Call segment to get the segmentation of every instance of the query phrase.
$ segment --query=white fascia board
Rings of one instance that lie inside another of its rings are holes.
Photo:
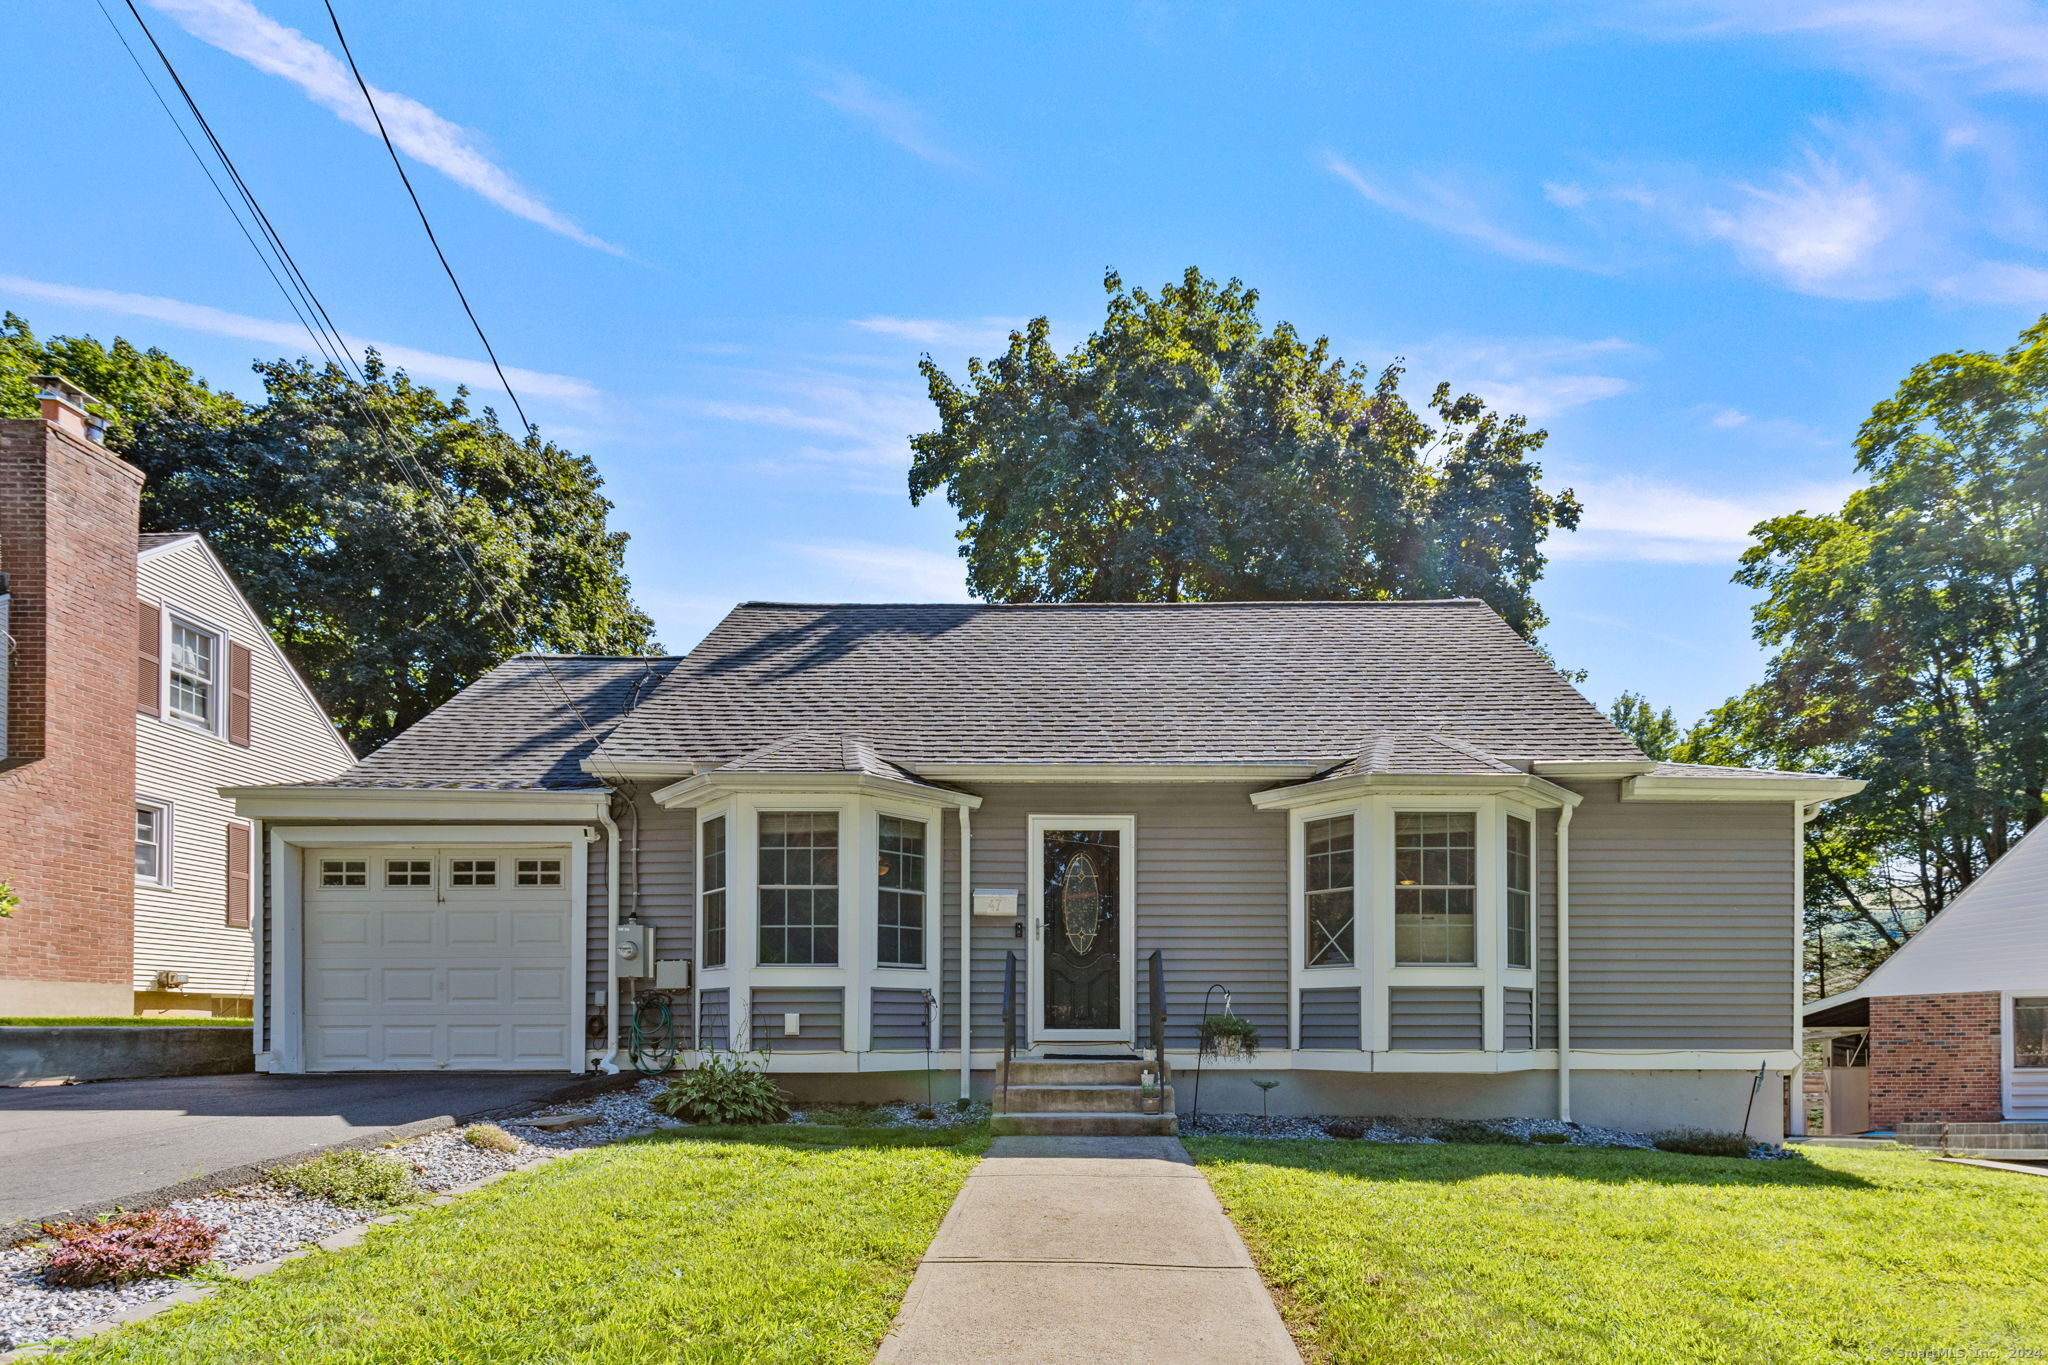
[[[857,793],[899,797],[931,805],[978,808],[984,798],[970,793],[949,791],[914,782],[850,773],[734,773],[714,771],[690,777],[653,791],[652,798],[659,806],[671,809],[695,806],[727,795],[769,793]]]
[[[922,778],[993,783],[1027,783],[1240,782],[1297,780],[1313,776],[1321,768],[1304,764],[1102,764],[1068,763],[1024,764],[924,763],[907,764]]]
[[[1568,780],[1608,780],[1632,777],[1653,772],[1658,765],[1652,760],[1611,760],[1593,761],[1571,760],[1534,760],[1531,764],[1532,770],[1541,775]]]
[[[1255,792],[1249,798],[1255,808],[1280,810],[1320,804],[1378,793],[1412,795],[1435,794],[1468,795],[1477,794],[1518,795],[1543,808],[1577,806],[1583,798],[1578,794],[1534,775],[1514,774],[1483,775],[1365,774]]]
[[[706,765],[692,761],[617,761],[588,756],[578,764],[579,768],[586,773],[608,781],[617,780],[640,782],[677,780],[704,771]]]
[[[221,794],[234,802],[238,816],[272,822],[299,820],[489,821],[551,818],[592,819],[606,808],[609,792],[497,791],[322,787],[316,786],[277,787],[221,787]]]
[[[1809,803],[1836,800],[1855,795],[1868,784],[1860,780],[1825,777],[1732,776],[1726,777],[1663,777],[1644,775],[1624,779],[1620,798],[1625,801],[1666,802],[1755,802],[1794,801]]]

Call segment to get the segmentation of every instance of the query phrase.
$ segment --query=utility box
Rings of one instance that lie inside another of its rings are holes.
[[[691,964],[689,960],[668,959],[655,961],[653,976],[655,988],[662,990],[688,990],[691,985]]]
[[[624,978],[645,978],[653,973],[653,926],[629,923],[617,927],[615,942],[615,975]]]

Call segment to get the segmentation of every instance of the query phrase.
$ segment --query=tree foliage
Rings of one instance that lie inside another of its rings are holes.
[[[1219,286],[1192,268],[1155,296],[1107,274],[1108,313],[1100,329],[1064,356],[1053,350],[1045,317],[1012,334],[1002,356],[970,360],[963,385],[926,357],[920,366],[941,425],[912,439],[911,496],[917,503],[942,487],[963,521],[959,535],[973,593],[998,601],[1163,601],[1474,596],[1488,601],[1524,636],[1544,623],[1531,591],[1545,564],[1540,545],[1553,527],[1575,527],[1580,507],[1571,492],[1546,492],[1533,457],[1546,434],[1439,384],[1422,414],[1400,395],[1398,364],[1372,379],[1331,355],[1327,338],[1307,343],[1285,322],[1267,331],[1256,316],[1257,294],[1234,279]]]
[[[350,741],[363,750],[383,743],[510,654],[528,650],[633,654],[653,649],[651,621],[632,604],[622,561],[627,536],[607,529],[608,502],[593,463],[552,443],[507,433],[490,409],[472,410],[463,389],[447,400],[369,355],[363,383],[333,367],[281,360],[256,364],[266,401],[252,405],[213,391],[160,352],[63,337],[41,346],[17,320],[0,340],[0,414],[34,410],[26,388],[5,387],[15,377],[54,367],[103,399],[116,417],[108,442],[145,471],[143,526],[204,532]]]
[[[1607,719],[1628,736],[1647,757],[1660,760],[1670,758],[1674,749],[1681,742],[1681,731],[1673,711],[1669,706],[1658,712],[1640,692],[1624,691],[1610,706]]]

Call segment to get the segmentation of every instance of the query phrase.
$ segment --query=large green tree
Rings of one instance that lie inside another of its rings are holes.
[[[333,367],[281,360],[256,364],[266,401],[250,405],[208,389],[162,353],[68,337],[40,344],[16,318],[0,341],[0,415],[34,411],[21,375],[56,368],[106,401],[113,419],[108,442],[145,470],[144,528],[203,531],[359,751],[382,744],[508,655],[525,650],[634,654],[655,649],[650,620],[632,604],[622,561],[627,536],[607,528],[610,506],[592,462],[535,436],[514,437],[488,409],[472,409],[463,390],[447,399],[368,356],[363,382]]]
[[[1256,315],[1257,294],[1235,280],[1218,285],[1193,268],[1154,295],[1107,274],[1108,314],[1097,332],[1064,356],[1051,346],[1047,319],[1033,319],[994,360],[971,359],[962,384],[927,357],[920,366],[941,425],[912,439],[911,497],[918,503],[942,487],[964,523],[959,533],[972,592],[995,601],[1156,601],[1473,596],[1486,600],[1525,636],[1544,623],[1531,591],[1545,564],[1540,546],[1553,527],[1575,527],[1580,507],[1570,491],[1546,492],[1532,458],[1546,434],[1440,384],[1421,413],[1402,398],[1398,365],[1370,378],[1331,355],[1327,338],[1307,343],[1285,322],[1267,330]]]

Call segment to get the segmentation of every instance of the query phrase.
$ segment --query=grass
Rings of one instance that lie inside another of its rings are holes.
[[[50,1027],[55,1026],[217,1026],[252,1027],[252,1020],[247,1018],[136,1016],[39,1016],[35,1017],[0,1017],[0,1026]]]
[[[691,1130],[630,1141],[533,1169],[373,1231],[352,1250],[305,1257],[262,1279],[234,1284],[212,1298],[62,1350],[62,1362],[175,1362],[180,1365],[423,1365],[454,1361],[606,1362],[611,1365],[668,1365],[672,1362],[868,1362],[899,1305],[918,1260],[986,1141],[985,1135],[778,1127]]]
[[[1931,1355],[2032,1359],[2047,1344],[2048,1180],[1936,1163],[1916,1154],[1815,1148],[1806,1160],[1768,1162],[1582,1148],[1316,1143],[1204,1138],[1186,1142],[1252,1250],[1310,1358],[1336,1362],[1626,1362],[1630,1365],[1825,1362]]]

